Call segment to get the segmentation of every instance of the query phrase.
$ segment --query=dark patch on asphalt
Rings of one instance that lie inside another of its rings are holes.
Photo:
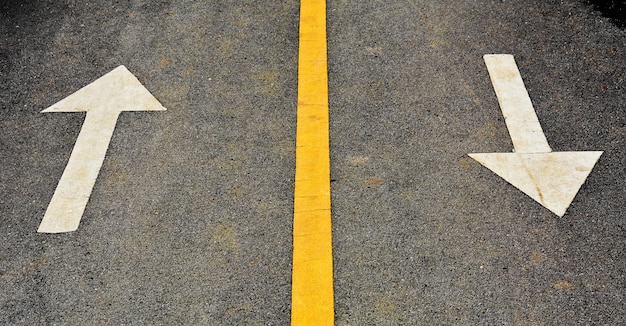
[[[603,16],[611,19],[615,24],[621,28],[626,28],[626,1],[622,0],[587,0],[586,2],[592,5],[597,10],[601,12]]]
[[[38,7],[38,1],[22,1],[0,0],[0,12],[3,16],[12,18],[27,14],[32,11]]]

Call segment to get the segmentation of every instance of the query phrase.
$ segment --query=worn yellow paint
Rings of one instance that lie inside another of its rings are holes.
[[[296,168],[294,206],[293,268],[292,275],[292,325],[334,325],[334,309],[330,181],[328,89],[326,31],[326,0],[302,0],[300,11],[300,32],[298,78],[298,101],[296,147]]]

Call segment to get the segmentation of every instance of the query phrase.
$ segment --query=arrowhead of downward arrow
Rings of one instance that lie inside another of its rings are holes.
[[[92,111],[107,111],[111,112],[132,111],[162,111],[166,110],[138,80],[126,67],[122,65],[109,72],[88,85],[84,87],[48,108],[41,112],[69,112]]]
[[[562,217],[575,196],[603,152],[599,151],[592,151],[588,152],[561,152],[539,153],[474,153],[468,155],[488,168],[532,198],[557,215]]]

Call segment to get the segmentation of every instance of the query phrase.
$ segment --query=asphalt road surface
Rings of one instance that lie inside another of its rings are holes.
[[[299,11],[299,1],[65,1],[2,1],[0,9],[0,325],[286,325],[290,323]],[[505,0],[425,1],[415,0],[328,1],[327,10],[335,325],[626,325],[626,31],[582,1]],[[512,143],[482,55],[513,54],[547,139],[553,151],[604,151],[563,217],[558,217],[466,154],[512,151]],[[40,112],[120,65],[125,65],[168,111],[121,113],[78,230],[67,233],[36,233],[71,153],[86,114]]]

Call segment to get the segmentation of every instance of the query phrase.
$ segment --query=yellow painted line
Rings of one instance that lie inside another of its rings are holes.
[[[300,10],[300,33],[298,75],[298,92],[295,193],[294,198],[294,221],[292,287],[292,304],[291,319],[292,325],[313,325],[317,326],[334,325],[333,267],[330,186],[329,122],[326,30],[326,0],[302,0]]]

